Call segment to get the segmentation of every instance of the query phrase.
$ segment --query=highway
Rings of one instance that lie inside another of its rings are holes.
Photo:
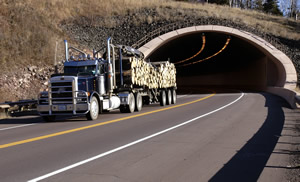
[[[61,118],[54,122],[44,123],[41,118],[36,116],[30,116],[0,120],[0,181],[6,182],[25,181],[56,181],[64,182],[68,181],[77,182],[87,181],[103,182],[118,181],[151,182],[164,181],[168,182],[185,181],[285,181],[286,167],[289,163],[289,156],[286,151],[292,150],[287,143],[292,142],[294,131],[286,129],[289,124],[293,124],[300,114],[289,108],[284,100],[276,96],[266,93],[257,93],[234,91],[206,91],[208,92],[190,93],[178,96],[177,104],[164,107],[155,104],[143,107],[141,112],[130,114],[126,114],[114,111],[100,115],[97,121],[87,121],[85,117],[67,118]]]

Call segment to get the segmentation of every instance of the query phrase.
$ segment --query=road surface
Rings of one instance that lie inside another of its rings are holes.
[[[125,114],[114,111],[100,115],[97,121],[86,121],[85,117],[64,118],[48,123],[42,121],[40,117],[32,116],[0,120],[0,181],[67,181],[80,182],[85,181],[94,182],[105,181],[148,182],[166,181],[170,182],[193,181],[286,181],[286,167],[289,163],[290,141],[291,143],[295,131],[289,129],[299,115],[296,111],[289,109],[285,101],[278,97],[267,93],[220,92],[216,93],[212,92],[179,95],[177,104],[164,107],[155,104],[143,107],[142,113]]]

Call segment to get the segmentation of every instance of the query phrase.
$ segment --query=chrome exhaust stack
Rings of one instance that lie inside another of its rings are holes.
[[[65,46],[65,58],[67,62],[69,62],[68,57],[69,59],[69,49],[68,51],[69,47],[68,49],[68,44],[67,40],[64,40]]]
[[[108,68],[108,75],[107,73],[108,79],[107,77],[108,81],[108,90],[111,94],[112,93],[114,88],[113,81],[114,83],[114,78],[113,67],[111,59],[111,38],[110,36],[107,40],[107,52]]]

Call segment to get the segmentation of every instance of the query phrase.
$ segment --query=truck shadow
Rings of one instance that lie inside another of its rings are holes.
[[[9,124],[26,124],[43,123],[47,123],[64,122],[77,122],[86,121],[86,118],[84,117],[72,117],[60,116],[54,121],[49,122],[45,122],[42,117],[35,115],[29,115],[31,116],[9,117],[11,118],[1,119],[0,121],[0,125]]]
[[[55,120],[55,121],[48,122],[44,121],[42,117],[40,117],[36,111],[31,111],[33,112],[24,112],[12,113],[9,118],[1,119],[0,120],[0,125],[3,124],[25,124],[42,123],[46,123],[65,122],[89,122],[84,115],[82,116],[57,116]],[[101,116],[106,115],[123,115],[125,116],[134,114],[138,114],[141,112],[127,113],[121,113],[118,108],[114,110],[110,111],[104,111],[99,115],[98,119],[101,119]],[[156,104],[144,105],[142,106],[150,109],[155,108],[160,108],[159,103],[154,103]]]
[[[225,164],[209,181],[211,182],[224,181],[229,181],[233,182],[238,181],[257,181],[264,168],[266,167],[266,164],[276,145],[283,129],[285,118],[285,114],[282,108],[289,108],[288,104],[282,99],[276,96],[276,97],[270,94],[261,93],[266,99],[266,103],[265,105],[268,109],[268,114],[266,119],[262,126],[252,138]]]
[[[38,116],[34,116],[30,117],[25,117],[27,118],[21,117],[23,118],[19,117],[16,117],[8,118],[0,120],[0,125],[3,124],[28,124],[39,123],[44,122],[42,118]]]

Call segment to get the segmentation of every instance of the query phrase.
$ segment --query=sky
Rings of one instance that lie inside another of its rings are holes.
[[[286,13],[286,8],[289,7],[290,7],[291,0],[278,0],[279,7],[280,9],[284,14],[285,16],[287,12]],[[298,10],[300,10],[300,0],[298,0],[297,3]]]

